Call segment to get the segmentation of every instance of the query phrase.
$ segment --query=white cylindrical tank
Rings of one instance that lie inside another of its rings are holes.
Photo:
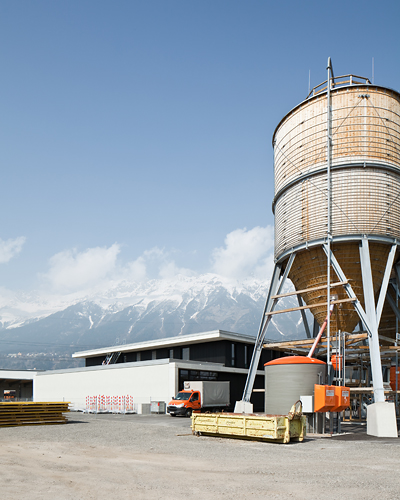
[[[325,384],[326,368],[326,363],[320,360],[303,356],[291,356],[287,357],[279,358],[265,364],[265,413],[270,414],[278,414],[283,415],[288,414],[293,404],[297,402],[301,396],[314,396],[314,384]]]

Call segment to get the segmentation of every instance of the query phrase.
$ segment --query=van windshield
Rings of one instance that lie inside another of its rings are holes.
[[[190,397],[192,393],[179,392],[174,399],[177,400],[188,400]]]

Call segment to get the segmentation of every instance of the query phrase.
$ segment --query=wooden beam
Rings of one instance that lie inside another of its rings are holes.
[[[305,348],[313,344],[315,339],[305,339],[303,340],[287,341],[272,343],[268,343],[264,344],[264,348],[286,348],[295,347],[300,348],[302,345]],[[348,334],[345,336],[346,342],[349,341],[353,342],[363,340],[367,338],[368,334],[366,333],[358,333],[354,334]],[[320,343],[327,343],[327,338],[322,336]],[[337,336],[331,336],[331,342],[337,341]]]
[[[298,295],[304,293],[320,290],[327,289],[327,285],[320,285],[322,286],[313,287],[308,289],[300,290],[283,294],[272,296],[271,299],[281,298],[290,296],[294,295]],[[348,284],[348,283],[347,279],[346,281],[334,283],[331,284],[330,288],[336,287],[342,285]]]
[[[350,392],[353,393],[372,393],[373,391],[373,387],[350,387]],[[384,389],[385,394],[395,394],[396,392],[396,391],[391,390],[387,389]],[[397,391],[398,394],[400,391]]]
[[[272,311],[265,314],[265,316],[270,316],[283,313],[297,311],[304,309],[310,309],[323,306],[326,306],[326,302],[320,302],[322,303],[317,303],[315,304],[302,306],[276,311]],[[332,301],[331,300],[331,304],[336,304],[352,302],[356,302],[358,299],[354,298],[346,298],[348,299],[343,299]]]

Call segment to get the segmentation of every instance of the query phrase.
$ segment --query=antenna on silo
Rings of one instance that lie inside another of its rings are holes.
[[[308,90],[308,96],[310,95],[311,89],[311,70],[309,70],[309,75]]]
[[[374,84],[374,57],[372,57],[372,84]]]

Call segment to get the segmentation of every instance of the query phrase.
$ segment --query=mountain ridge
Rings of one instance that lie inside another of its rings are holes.
[[[206,274],[199,276],[178,276],[173,280],[152,280],[145,283],[133,283],[122,281],[110,284],[107,289],[90,291],[78,296],[71,296],[69,303],[66,297],[61,300],[55,296],[49,303],[32,294],[30,303],[26,303],[20,317],[14,303],[12,322],[10,312],[5,305],[0,310],[2,325],[0,329],[0,340],[3,353],[44,353],[64,356],[76,351],[109,346],[121,343],[131,343],[219,329],[256,336],[270,283],[252,278],[239,284],[214,274]],[[304,336],[300,313],[273,316],[268,333],[268,338],[283,339]],[[294,297],[285,298],[285,306],[291,307],[296,305]],[[26,317],[26,309],[31,310],[31,315]],[[35,310],[35,303],[40,306]]]

